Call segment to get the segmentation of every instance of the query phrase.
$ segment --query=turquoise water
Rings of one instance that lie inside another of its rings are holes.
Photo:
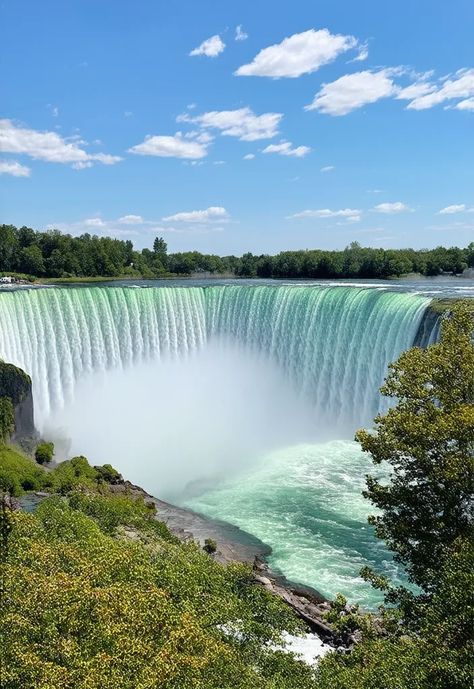
[[[371,420],[384,405],[378,393],[389,362],[412,344],[429,299],[417,294],[390,291],[384,288],[318,287],[299,285],[270,286],[165,287],[145,289],[92,287],[77,289],[42,289],[0,293],[0,356],[24,369],[32,375],[37,412],[39,422],[73,398],[76,384],[84,375],[112,369],[127,369],[135,364],[185,355],[205,346],[211,339],[223,337],[259,352],[277,365],[292,386],[315,406],[319,418],[334,428],[340,426],[351,428]]]
[[[361,567],[368,564],[396,581],[400,581],[400,574],[381,542],[376,539],[366,519],[371,505],[361,496],[365,473],[375,471],[368,457],[362,453],[356,443],[348,441],[333,441],[319,445],[301,445],[284,449],[259,458],[253,469],[198,497],[184,501],[185,505],[199,512],[228,521],[253,534],[272,547],[273,553],[268,562],[274,569],[283,573],[290,579],[314,587],[327,597],[332,597],[339,592],[369,608],[380,602],[380,595],[358,576]]]
[[[378,392],[390,362],[413,343],[430,297],[385,286],[281,284],[173,286],[140,289],[120,286],[22,290],[0,293],[0,357],[19,365],[32,375],[37,423],[40,427],[69,409],[89,420],[91,425],[65,424],[65,432],[72,434],[72,447],[85,438],[90,460],[97,462],[94,452],[100,434],[106,447],[122,427],[129,433],[131,465],[129,476],[133,479],[133,462],[140,464],[140,481],[151,490],[158,475],[153,455],[157,447],[166,472],[166,456],[176,456],[176,437],[189,440],[186,451],[195,482],[199,478],[200,462],[215,471],[214,489],[187,502],[201,512],[237,524],[273,547],[271,564],[289,578],[311,585],[329,597],[340,591],[370,607],[378,600],[373,591],[357,576],[362,565],[369,563],[396,577],[393,563],[365,521],[370,507],[360,495],[370,463],[351,440],[357,427],[370,424],[375,414],[388,406]],[[282,446],[280,450],[263,451],[295,424],[307,412],[320,444]],[[267,419],[259,403],[269,389],[268,407],[275,412],[263,439],[256,431],[241,440],[252,420]],[[123,395],[127,383],[121,378],[113,393],[113,403],[97,389],[114,370],[134,382]],[[148,434],[129,428],[137,414],[146,416]],[[73,407],[84,380],[90,383],[82,408]],[[216,435],[222,444],[220,456],[214,441],[212,462],[205,461],[206,441],[211,447]],[[200,417],[210,424],[205,439],[195,423]],[[268,385],[274,368],[284,382]],[[186,360],[190,367],[182,366],[184,381],[173,367]],[[178,478],[186,488],[187,471],[178,471]],[[280,410],[280,399],[295,400]],[[151,394],[141,395],[141,380]],[[227,380],[232,389],[221,395]],[[217,427],[227,423],[224,436]],[[229,343],[228,357],[220,356]],[[114,415],[100,416],[113,408]],[[196,355],[207,351],[207,359]],[[240,363],[249,360],[251,369]]]

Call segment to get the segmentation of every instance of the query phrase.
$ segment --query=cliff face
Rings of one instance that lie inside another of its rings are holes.
[[[0,360],[0,397],[9,397],[14,405],[15,415],[15,429],[12,440],[18,442],[27,439],[35,437],[37,434],[34,424],[34,413],[31,378],[21,369],[13,365]]]

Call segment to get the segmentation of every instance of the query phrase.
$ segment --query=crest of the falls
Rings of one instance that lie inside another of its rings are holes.
[[[424,296],[381,289],[349,287],[319,287],[307,285],[166,287],[137,289],[125,287],[56,288],[0,293],[0,357],[25,369],[32,376],[37,413],[43,418],[72,398],[77,381],[87,374],[190,353],[221,337],[259,353],[277,364],[291,385],[317,408],[319,418],[326,417],[334,424],[342,422],[355,426],[370,421],[383,404],[378,391],[390,362],[413,343],[429,300]]]

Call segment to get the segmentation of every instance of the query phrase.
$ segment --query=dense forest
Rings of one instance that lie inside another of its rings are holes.
[[[441,247],[428,250],[366,248],[354,242],[342,251],[310,250],[286,251],[273,256],[246,253],[240,257],[203,254],[196,251],[168,254],[165,240],[157,236],[151,249],[135,250],[132,241],[91,235],[87,233],[77,237],[62,233],[58,230],[37,231],[25,226],[18,228],[11,225],[0,225],[0,273],[17,273],[40,278],[105,277],[136,277],[151,278],[173,275],[213,274],[252,278],[384,278],[416,273],[424,275],[457,274],[474,265],[474,242],[464,249],[456,247],[447,248]]]

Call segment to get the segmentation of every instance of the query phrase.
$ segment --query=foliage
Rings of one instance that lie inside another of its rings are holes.
[[[9,397],[0,397],[0,443],[4,443],[9,439],[15,428],[15,420],[14,409],[12,401]]]
[[[35,452],[35,459],[37,463],[41,464],[45,464],[50,463],[54,455],[54,444],[51,442],[42,442],[37,445]]]
[[[0,446],[0,489],[10,492],[14,496],[21,495],[24,490],[39,490],[43,488],[47,476],[45,472],[30,459],[21,454],[13,448],[5,446]]]
[[[390,624],[382,636],[370,634],[347,655],[333,653],[326,656],[319,665],[317,685],[318,689],[463,689],[470,686],[474,671],[472,633],[474,623],[472,593],[474,589],[474,551],[472,541],[459,539],[454,545],[444,567],[440,572],[438,590],[429,604],[425,604],[418,634],[408,633],[405,627],[390,630]],[[393,619],[393,611],[388,617]]]
[[[13,365],[0,360],[0,397],[9,397],[12,401],[13,405],[17,405],[24,400],[31,390],[31,378],[21,369]]]
[[[221,257],[193,251],[168,254],[166,242],[160,236],[154,239],[153,250],[143,249],[140,253],[134,249],[132,242],[87,234],[76,237],[53,230],[37,232],[27,227],[17,228],[11,225],[0,225],[0,270],[9,274],[21,272],[49,278],[134,276],[152,278],[170,274],[186,275],[203,273],[228,274],[244,277],[285,278],[385,278],[416,272],[426,275],[437,275],[442,273],[459,274],[468,266],[474,266],[474,242],[464,249],[456,247],[416,251],[412,249],[388,250],[362,247],[355,241],[342,251],[307,250],[282,252],[275,256],[246,254],[240,257],[232,256]]]
[[[101,479],[107,483],[114,484],[118,483],[123,482],[123,478],[119,472],[109,464],[105,464],[102,466],[93,466],[98,475],[99,482]]]
[[[331,603],[330,610],[324,615],[325,621],[329,623],[331,629],[343,639],[348,641],[355,632],[363,634],[365,638],[371,638],[375,636],[377,632],[374,617],[370,614],[360,612],[359,605],[349,605],[345,597],[339,593]]]
[[[370,453],[375,464],[386,462],[392,467],[389,483],[382,482],[372,475],[368,477],[366,495],[382,512],[370,518],[378,534],[395,553],[395,558],[405,566],[409,577],[428,597],[436,593],[439,586],[439,574],[457,538],[467,538],[470,532],[469,505],[472,501],[474,446],[474,313],[469,303],[459,301],[443,319],[440,341],[426,349],[414,348],[402,354],[398,361],[390,366],[390,372],[382,389],[384,394],[397,399],[397,404],[384,415],[377,417],[375,432],[361,430],[356,436],[365,451]],[[413,598],[407,591],[391,589],[388,594],[388,602],[403,601],[407,609]],[[386,588],[386,583],[366,572],[380,588]]]
[[[69,498],[69,505],[74,509],[78,510],[91,517],[98,523],[102,531],[109,534],[114,534],[119,526],[133,527],[145,533],[158,536],[170,542],[179,542],[169,531],[164,523],[155,520],[155,510],[150,508],[142,497],[132,497],[124,495],[102,495],[73,492]]]
[[[175,544],[159,538],[134,539],[113,537],[97,522],[69,505],[64,499],[52,498],[42,503],[34,515],[14,513],[5,572],[6,596],[0,621],[1,651],[3,663],[2,689],[32,689],[38,687],[73,689],[193,689],[308,689],[313,686],[313,671],[291,656],[272,650],[270,643],[279,643],[282,629],[296,630],[298,626],[288,608],[281,602],[253,583],[248,568],[238,565],[224,568],[193,544]]]
[[[85,457],[79,456],[66,461],[61,462],[53,471],[48,474],[47,485],[51,491],[66,494],[71,491],[79,489],[84,489],[97,490],[99,484],[103,483],[103,475],[101,471],[90,465]]]
[[[217,544],[215,540],[210,538],[206,538],[204,543],[203,550],[209,554],[210,555],[211,555],[216,552],[217,548]]]

